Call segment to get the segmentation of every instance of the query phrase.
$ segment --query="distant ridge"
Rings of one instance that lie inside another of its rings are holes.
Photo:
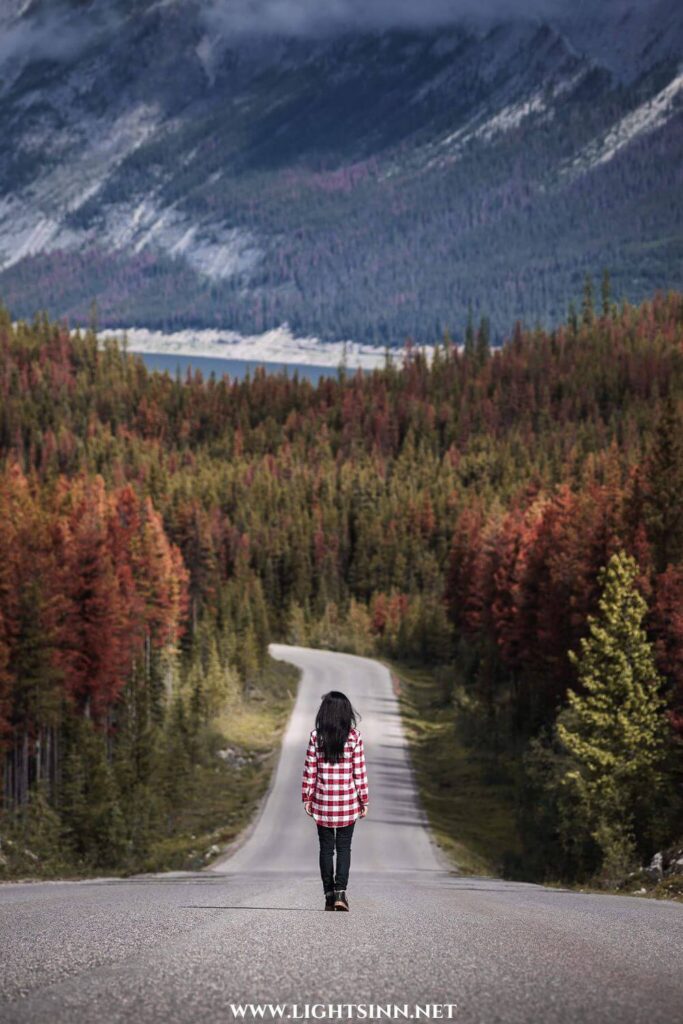
[[[683,225],[679,170],[683,162],[683,6],[668,0],[641,6],[622,0],[567,5],[567,14],[484,23],[469,19],[451,26],[272,37],[222,36],[201,2],[14,3],[0,12],[0,294],[16,318],[31,316],[36,307],[83,324],[95,299],[102,326],[136,325],[156,331],[227,330],[251,337],[289,323],[293,336],[401,347],[408,336],[422,344],[462,333],[470,306],[475,319],[488,316],[496,342],[516,319],[550,326],[565,317],[569,301],[579,298],[585,277],[610,269],[614,296],[637,301],[655,289],[678,286],[683,258]]]

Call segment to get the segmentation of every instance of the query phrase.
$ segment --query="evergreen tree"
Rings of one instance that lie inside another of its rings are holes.
[[[140,665],[136,665],[130,681],[125,687],[117,704],[114,729],[115,737],[112,766],[119,794],[129,854],[135,859],[145,855],[154,839],[160,820],[159,798],[155,790],[159,769],[161,722],[155,709],[155,693],[144,677]]]
[[[41,873],[63,870],[64,862],[64,850],[61,840],[62,825],[59,816],[50,803],[47,786],[42,783],[34,785],[31,789],[29,799],[20,816],[22,839],[27,849],[38,858],[38,868]]]
[[[309,637],[305,611],[301,606],[294,601],[291,601],[289,608],[286,638],[287,642],[292,644],[306,646]]]
[[[479,366],[484,366],[490,355],[490,322],[488,317],[482,317],[477,331],[476,342],[476,357]]]
[[[601,289],[602,315],[606,318],[610,315],[611,303],[611,287],[609,270],[605,267],[602,274]]]
[[[582,303],[582,323],[586,326],[592,325],[594,318],[594,307],[593,284],[592,279],[589,274],[585,274]]]
[[[468,313],[465,331],[464,350],[465,355],[471,359],[475,356],[476,352],[475,339],[475,335],[473,319],[472,306],[471,301],[468,305]]]
[[[588,617],[588,635],[580,642],[580,653],[570,652],[570,660],[577,670],[578,688],[568,693],[568,707],[558,715],[555,733],[566,759],[559,786],[560,829],[572,843],[580,833],[588,833],[600,851],[603,874],[608,878],[620,877],[636,860],[636,830],[642,831],[649,799],[660,784],[665,747],[666,725],[652,649],[642,624],[648,608],[636,585],[638,566],[633,558],[622,551],[613,555],[599,577],[602,589],[597,615]]]
[[[568,309],[567,322],[571,333],[574,338],[577,335],[579,326],[577,309],[574,300],[572,299],[569,304]]]
[[[81,718],[72,722],[68,753],[65,758],[59,810],[67,839],[78,856],[88,865],[95,867],[113,866],[120,862],[125,852],[125,827],[120,808],[115,778],[106,758],[103,737],[97,733],[89,720]]]
[[[175,822],[192,788],[193,768],[191,754],[193,739],[184,703],[180,694],[176,694],[169,712],[164,739],[161,769],[161,786],[165,804],[167,833],[172,834]]]
[[[208,663],[203,681],[203,687],[206,711],[206,717],[208,721],[218,715],[227,703],[239,697],[240,689],[239,679],[234,669],[221,663],[216,636],[212,636],[209,643]]]
[[[660,572],[664,572],[668,565],[678,563],[683,560],[683,416],[674,397],[669,394],[663,402],[652,445],[646,465],[645,508],[645,518],[649,536],[654,550],[655,568]]]

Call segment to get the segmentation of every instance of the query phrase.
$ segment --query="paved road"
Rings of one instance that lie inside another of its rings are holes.
[[[292,662],[303,670],[302,683],[284,738],[274,784],[263,811],[242,848],[222,862],[214,863],[214,868],[231,874],[255,871],[279,872],[297,867],[306,872],[317,871],[317,832],[314,820],[306,816],[301,801],[301,781],[306,744],[323,694],[332,688],[344,691],[361,717],[358,725],[363,736],[371,788],[371,812],[355,826],[352,848],[352,868],[355,880],[360,871],[433,871],[447,866],[429,836],[413,782],[400,714],[387,669],[374,660],[323,651],[272,644],[271,654]]]
[[[461,877],[445,868],[422,826],[388,673],[375,662],[349,656],[273,645],[273,653],[303,666],[304,675],[271,790],[257,821],[231,856],[208,871],[71,883],[0,885],[0,1021],[59,1023],[232,1022],[231,1003],[278,1003],[301,1016],[305,1004],[394,1005],[457,1004],[452,1017],[468,1024],[558,1022],[671,1024],[683,1018],[683,907],[675,903],[581,894],[483,878]],[[321,694],[330,687],[344,689],[361,711],[371,793],[371,816],[356,827],[349,892],[353,912],[333,915],[322,912],[314,823],[304,815],[298,792],[306,738]]]

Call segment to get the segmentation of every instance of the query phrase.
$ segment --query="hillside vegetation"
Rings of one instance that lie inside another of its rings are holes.
[[[242,744],[240,718],[259,703],[273,719],[262,749],[272,749],[295,683],[273,675],[265,652],[269,638],[331,646],[389,658],[439,679],[438,727],[454,746],[453,773],[474,758],[498,792],[506,828],[468,837],[466,807],[445,799],[442,813],[459,815],[468,849],[517,877],[614,880],[680,833],[683,756],[683,295],[659,293],[639,306],[613,303],[606,278],[598,304],[588,282],[581,309],[553,331],[514,329],[504,349],[491,352],[485,330],[471,331],[461,351],[446,338],[430,366],[418,350],[405,349],[405,365],[311,381],[260,371],[243,381],[152,373],[114,341],[98,347],[94,332],[74,335],[42,315],[13,327],[7,311],[0,316],[0,724],[2,748],[3,834],[30,849],[37,822],[62,860],[85,869],[123,869],[155,862],[158,839],[209,833],[226,823],[222,804],[193,831],[187,823],[206,798],[201,772],[226,770],[224,790],[239,791],[242,750],[218,756],[226,734]],[[435,782],[447,793],[446,758],[435,767]]]

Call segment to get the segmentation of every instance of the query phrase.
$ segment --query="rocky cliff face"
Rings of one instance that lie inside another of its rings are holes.
[[[580,292],[584,274],[611,270],[615,295],[636,299],[656,287],[679,284],[683,240],[681,204],[683,12],[669,0],[658,0],[643,11],[621,0],[574,6],[571,14],[439,25],[274,34],[224,23],[209,2],[23,3],[13,0],[0,15],[0,294],[16,316],[29,316],[38,308],[84,321],[95,298],[102,324],[169,328],[222,326],[255,333],[288,321],[297,332],[399,345],[408,334],[424,342],[462,328],[469,302],[501,332],[515,319],[556,321]]]

